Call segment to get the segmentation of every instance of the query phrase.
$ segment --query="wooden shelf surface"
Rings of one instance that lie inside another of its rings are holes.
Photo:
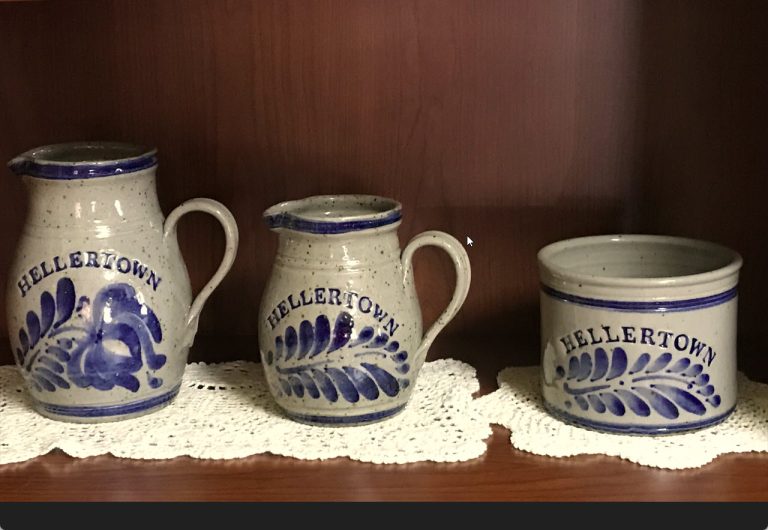
[[[74,459],[58,451],[24,463],[0,466],[0,501],[145,500],[331,501],[336,500],[364,501],[381,500],[434,501],[583,501],[589,500],[686,501],[768,501],[768,454],[726,455],[699,469],[676,471],[647,468],[612,457],[588,456],[560,459],[541,457],[516,450],[510,445],[507,430],[495,426],[485,455],[469,462],[450,464],[425,463],[401,465],[377,465],[338,459],[320,462],[265,455],[230,461],[207,461],[185,458],[163,461],[137,461],[104,456],[82,459]],[[435,346],[431,355],[440,351],[469,362],[477,368],[483,394],[495,388],[495,375],[505,364],[504,355],[479,355],[477,351],[500,348],[496,346],[479,347],[461,341],[444,339]],[[210,342],[204,340],[199,342],[193,357],[204,356]]]

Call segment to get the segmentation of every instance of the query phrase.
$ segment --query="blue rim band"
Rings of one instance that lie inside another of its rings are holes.
[[[564,422],[587,428],[603,431],[621,434],[655,434],[660,435],[676,433],[695,430],[713,426],[722,422],[735,411],[735,406],[722,414],[708,419],[695,422],[690,422],[666,425],[655,425],[619,424],[594,421],[575,416],[550,405],[545,403],[545,407],[548,413]]]
[[[46,403],[38,401],[39,407],[48,413],[60,416],[66,416],[86,418],[92,418],[112,416],[120,416],[139,412],[165,404],[172,400],[178,394],[180,386],[176,386],[174,389],[167,393],[144,400],[126,404],[97,407],[87,406],[65,406]]]
[[[18,175],[29,175],[35,177],[54,180],[67,180],[86,179],[113,176],[140,171],[157,165],[157,156],[153,152],[149,154],[125,160],[99,164],[91,164],[87,163],[77,164],[38,163],[33,160],[24,160],[10,165],[10,169]]]
[[[338,234],[369,229],[376,228],[394,223],[400,220],[402,216],[400,209],[390,212],[385,216],[380,218],[333,222],[334,221],[320,221],[310,220],[287,213],[282,213],[265,217],[266,223],[270,229],[283,228],[314,234]]]
[[[702,309],[719,305],[729,301],[737,296],[737,286],[718,294],[705,297],[683,300],[642,302],[644,301],[622,301],[595,299],[564,293],[542,284],[541,289],[543,293],[563,301],[580,305],[623,312],[678,312]]]
[[[296,414],[283,409],[287,416],[298,421],[306,423],[332,425],[347,425],[368,423],[384,419],[392,416],[403,410],[404,404],[389,410],[359,415],[353,416],[333,416]]]

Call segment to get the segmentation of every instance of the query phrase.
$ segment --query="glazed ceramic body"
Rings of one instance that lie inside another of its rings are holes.
[[[12,349],[38,411],[47,416],[68,421],[106,421],[141,415],[168,404],[178,391],[187,356],[195,334],[201,306],[232,265],[237,245],[237,229],[233,217],[223,205],[207,199],[196,199],[183,204],[165,220],[158,203],[155,184],[156,152],[125,144],[85,143],[48,146],[30,151],[9,163],[12,170],[22,175],[30,196],[28,213],[9,274],[6,295],[8,323]],[[180,216],[191,210],[203,210],[219,218],[227,234],[226,256],[215,276],[193,302],[189,279],[176,239],[176,224]]]
[[[466,253],[455,238],[440,232],[426,232],[414,238],[401,255],[396,229],[400,223],[400,205],[395,201],[377,197],[348,195],[315,197],[280,204],[264,212],[268,225],[279,234],[279,245],[272,272],[264,293],[259,314],[259,336],[262,361],[272,394],[277,402],[291,418],[308,423],[336,425],[360,424],[384,419],[402,410],[408,400],[428,349],[437,334],[454,316],[465,299],[470,284],[470,269]],[[413,252],[422,245],[436,245],[450,253],[456,269],[457,282],[453,298],[449,306],[425,336],[422,332],[421,313],[414,286],[411,259]]]
[[[721,422],[736,405],[736,330],[738,273],[742,262],[739,254],[718,245],[682,238],[628,235],[587,237],[559,242],[542,249],[539,254],[541,284],[542,391],[546,406],[555,415],[573,423],[601,430],[645,434],[656,434],[695,429]]]

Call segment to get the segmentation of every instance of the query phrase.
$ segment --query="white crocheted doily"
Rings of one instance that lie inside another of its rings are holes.
[[[229,459],[269,453],[303,459],[325,459],[340,457],[375,463],[409,463],[421,461],[450,462],[470,460],[482,455],[487,448],[483,440],[492,434],[489,423],[472,408],[472,394],[480,389],[473,367],[455,360],[439,360],[425,364],[419,374],[415,391],[403,412],[389,420],[365,426],[336,428],[303,425],[282,417],[273,403],[259,363],[188,364],[178,398],[169,407],[143,417],[112,423],[80,425],[49,420],[32,411],[16,366],[0,366],[0,464],[24,461],[58,448],[75,457],[86,457],[109,453],[118,457],[141,459],[168,459],[180,456],[210,459]]]
[[[475,407],[493,423],[503,425],[511,431],[510,440],[514,447],[534,454],[555,457],[565,457],[583,454],[613,455],[646,466],[673,469],[702,467],[723,453],[768,452],[768,385],[754,382],[739,374],[739,396],[735,412],[721,424],[695,432],[658,436],[607,434],[569,425],[549,415],[543,407],[540,394],[539,367],[511,367],[501,371],[497,378],[500,389],[475,401]]]

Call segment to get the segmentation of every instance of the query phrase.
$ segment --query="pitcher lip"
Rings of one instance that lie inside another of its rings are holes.
[[[321,195],[278,203],[264,211],[263,216],[270,229],[288,229],[307,233],[328,235],[346,233],[377,228],[398,223],[401,219],[401,204],[393,199],[371,195],[341,195]],[[335,211],[329,210],[330,206],[338,206]],[[353,213],[343,214],[345,209]]]
[[[8,165],[11,171],[18,175],[25,175],[52,180],[71,180],[113,176],[140,171],[157,165],[157,149],[134,144],[119,142],[85,141],[55,144],[37,147],[25,152],[11,160]]]

